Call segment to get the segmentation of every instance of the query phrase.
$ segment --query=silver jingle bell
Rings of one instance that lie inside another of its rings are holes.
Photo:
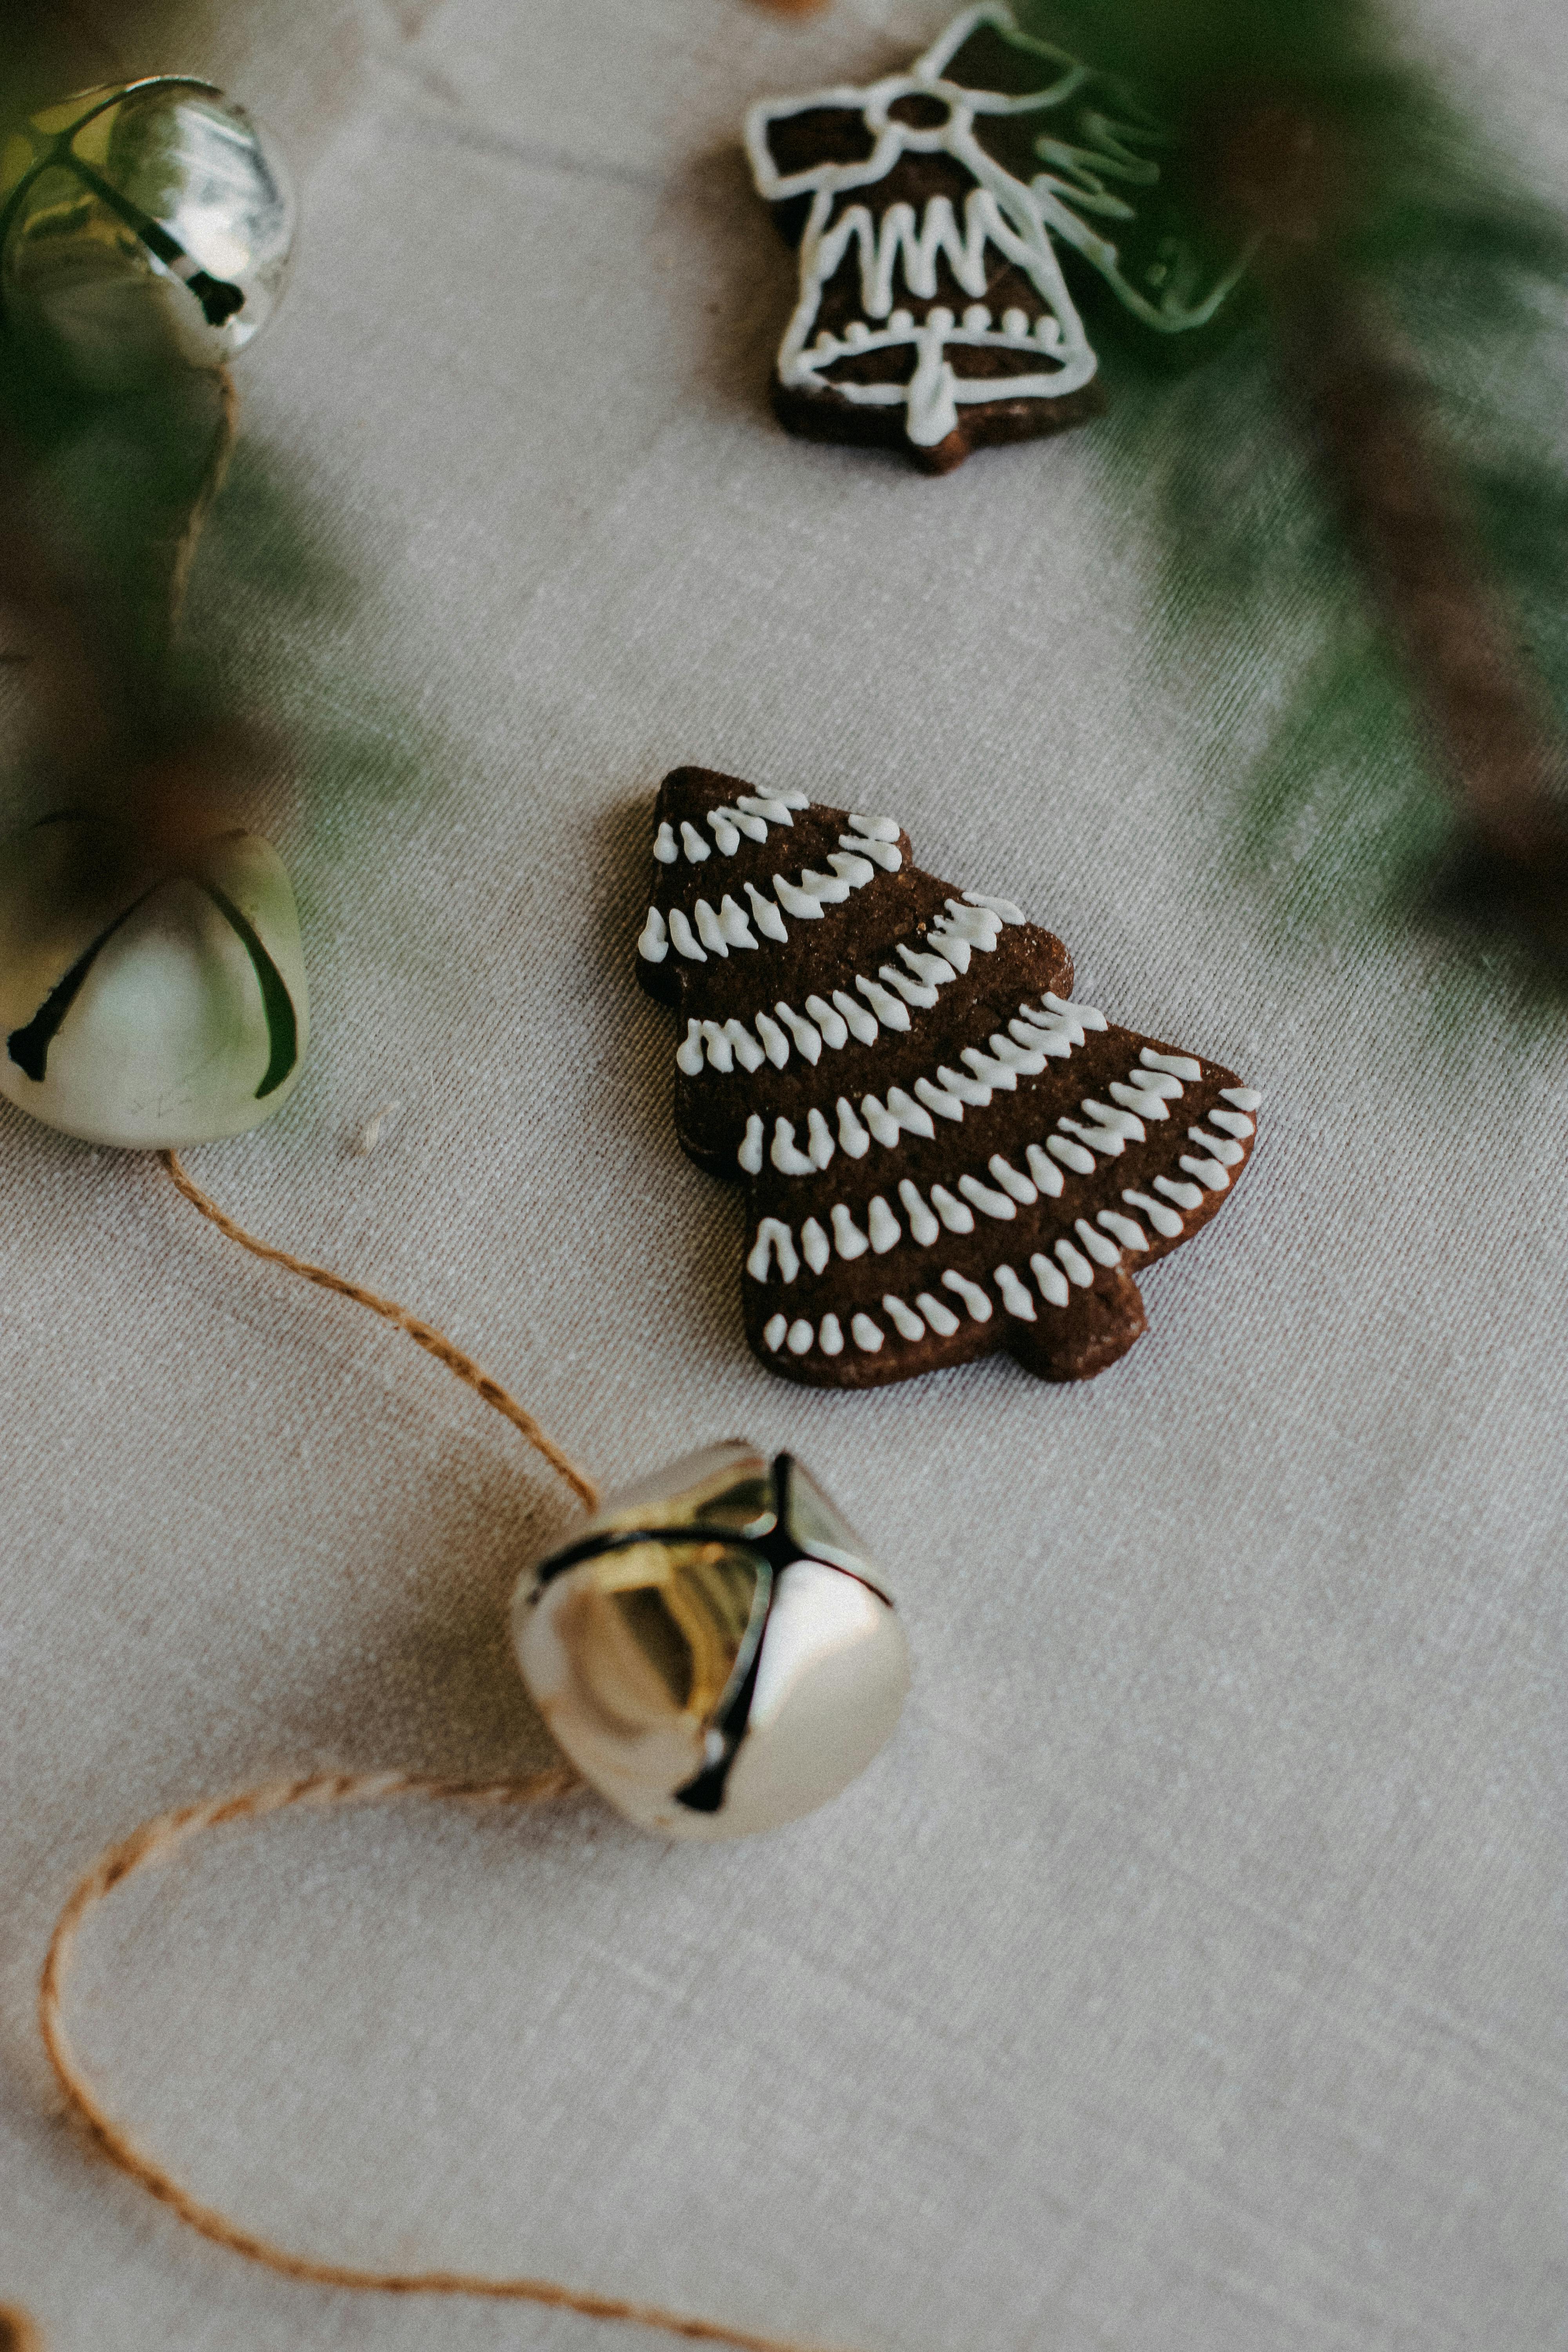
[[[0,841],[0,1095],[47,1125],[91,1143],[134,1149],[171,1148],[239,1134],[271,1118],[295,1091],[308,1039],[308,1006],[297,910],[288,875],[271,845],[252,833],[216,830],[174,852],[128,843],[115,825],[88,815],[66,811]]]
[[[184,77],[157,77],[79,94],[34,116],[0,154],[0,319],[37,360],[95,392],[119,393],[148,385],[178,368],[214,369],[237,356],[268,321],[284,289],[293,240],[296,207],[277,142],[245,111],[207,83]]]
[[[742,1440],[705,1448],[611,1497],[575,1535],[521,1580],[513,1602],[513,1634],[524,1679],[549,1727],[581,1774],[638,1827],[669,1837],[714,1841],[783,1825],[837,1795],[883,1748],[897,1723],[911,1680],[907,1641],[876,1570],[828,1498],[791,1455],[769,1459]]]

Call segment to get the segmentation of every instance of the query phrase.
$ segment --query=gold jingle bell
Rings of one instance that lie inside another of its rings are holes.
[[[742,1440],[708,1447],[609,1498],[579,1532],[521,1580],[513,1602],[513,1635],[524,1680],[553,1735],[582,1775],[638,1827],[669,1837],[714,1841],[783,1825],[833,1798],[876,1757],[894,1731],[911,1678],[907,1642],[877,1570],[829,1498],[790,1454],[769,1458]]]
[[[120,393],[149,384],[178,368],[215,369],[237,357],[268,322],[283,291],[293,242],[296,206],[277,144],[255,120],[215,88],[191,77],[156,77],[78,94],[36,114],[0,152],[0,319],[35,358],[97,393]]]

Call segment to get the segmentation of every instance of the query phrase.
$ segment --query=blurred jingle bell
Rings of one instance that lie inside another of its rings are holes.
[[[0,843],[0,1094],[51,1128],[96,1144],[158,1150],[236,1135],[266,1121],[288,1100],[297,1083],[307,1040],[307,1003],[297,909],[288,875],[271,845],[253,833],[215,830],[174,847],[129,842],[114,824],[64,812]]]
[[[838,1793],[886,1745],[910,1685],[908,1643],[876,1569],[829,1499],[791,1455],[767,1456],[735,1440],[695,1454],[610,1498],[573,1538],[521,1580],[513,1604],[513,1632],[524,1679],[552,1731],[582,1775],[638,1827],[672,1837],[715,1840],[767,1829],[800,1817]]]
[[[238,355],[268,320],[284,289],[294,232],[296,207],[276,142],[247,112],[204,81],[183,77],[157,77],[79,94],[34,116],[0,153],[0,318],[33,360],[100,394],[146,387],[176,368],[215,369]]]

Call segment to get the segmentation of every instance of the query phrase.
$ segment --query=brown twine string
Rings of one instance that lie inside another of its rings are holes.
[[[40,1983],[38,2018],[45,2048],[69,2111],[103,2156],[204,2238],[281,2276],[324,2287],[401,2295],[431,2294],[536,2304],[600,2320],[634,2324],[688,2340],[741,2347],[741,2352],[812,2352],[803,2344],[537,2277],[501,2278],[448,2271],[384,2273],[296,2254],[232,2221],[191,2195],[107,2114],[71,2044],[63,2021],[63,2001],[77,1938],[89,1913],[137,1871],[169,1856],[201,1832],[242,1820],[256,1820],[301,1805],[326,1807],[408,1796],[491,1803],[533,1803],[558,1797],[580,1784],[563,1766],[513,1781],[441,1779],[404,1772],[313,1774],[260,1784],[233,1796],[190,1805],[153,1818],[100,1855],[72,1893],[54,1928]],[[26,2334],[16,2339],[26,2352]]]
[[[435,2294],[541,2305],[599,2320],[634,2324],[683,2339],[740,2347],[740,2352],[814,2352],[804,2344],[537,2277],[502,2278],[446,2271],[380,2272],[292,2253],[195,2198],[107,2114],[67,2033],[62,2008],[77,1940],[89,1914],[136,1872],[163,1860],[206,1831],[303,1806],[325,1808],[409,1796],[494,1804],[531,1804],[560,1797],[581,1784],[572,1769],[561,1765],[517,1780],[437,1778],[404,1771],[315,1773],[262,1783],[231,1796],[193,1804],[153,1817],[100,1855],[72,1892],[54,1927],[40,1981],[37,2019],[45,2049],[69,2112],[107,2159],[206,2240],[282,2276],[323,2287],[392,2294]],[[503,1417],[539,1450],[591,1509],[598,1492],[511,1397],[448,1339],[391,1301],[247,1234],[195,1185],[172,1149],[160,1155],[175,1186],[220,1231],[258,1257],[362,1305],[402,1329]],[[0,2352],[39,2352],[37,2339],[24,2315],[0,2309]]]
[[[188,1175],[174,1150],[164,1150],[159,1156],[175,1186],[217,1229],[259,1259],[281,1266],[310,1283],[363,1306],[401,1329],[483,1401],[514,1426],[530,1444],[539,1451],[591,1511],[598,1507],[598,1489],[509,1392],[444,1334],[396,1304],[322,1267],[258,1239],[228,1216]]]

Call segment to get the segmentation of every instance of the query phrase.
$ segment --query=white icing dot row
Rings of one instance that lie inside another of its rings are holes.
[[[948,341],[996,346],[1005,349],[1032,348],[1035,344],[1055,354],[1062,350],[1062,329],[1057,317],[1045,311],[1032,320],[1023,307],[1012,306],[1003,311],[999,332],[994,328],[993,312],[987,305],[976,302],[966,306],[962,314],[963,338],[953,336],[954,313],[943,305],[927,311],[924,325],[943,334]],[[816,372],[846,354],[910,339],[914,327],[913,312],[901,306],[889,313],[887,333],[879,337],[865,319],[850,319],[841,340],[826,328],[820,329],[807,356],[810,367]],[[904,250],[921,254],[929,244],[950,252],[956,225],[949,199],[939,195],[929,204],[922,230],[914,232],[912,207],[890,206],[885,221],[896,215],[895,236],[901,236]],[[859,231],[864,266],[870,216],[864,215],[867,226]],[[879,268],[881,254],[874,254],[873,269]]]
[[[1028,1264],[1040,1301],[1059,1310],[1068,1307],[1074,1288],[1088,1288],[1093,1282],[1095,1262],[1107,1267],[1121,1263],[1122,1248],[1147,1249],[1147,1238],[1131,1218],[1102,1210],[1093,1225],[1080,1216],[1073,1227],[1082,1246],[1058,1236],[1050,1254],[1033,1252]],[[896,1332],[909,1343],[923,1340],[929,1334],[950,1339],[961,1327],[961,1316],[930,1291],[921,1291],[911,1305],[894,1294],[884,1294],[880,1305]],[[763,1344],[774,1354],[784,1346],[798,1358],[817,1347],[829,1358],[842,1353],[846,1341],[838,1317],[829,1312],[818,1325],[775,1311],[763,1329]],[[1003,1263],[992,1271],[1004,1311],[1016,1320],[1037,1323],[1036,1295],[1012,1266]],[[959,1300],[971,1320],[983,1323],[993,1314],[992,1300],[983,1286],[950,1267],[940,1277],[942,1286]],[[859,1351],[879,1353],[887,1336],[873,1318],[862,1310],[851,1318],[850,1337]],[[1142,1202],[1167,1237],[1181,1231],[1182,1220],[1160,1203],[1129,1192],[1123,1198]]]
[[[1081,1105],[1090,1122],[1058,1121],[1092,1144],[1093,1151],[1059,1133],[1026,1146],[1027,1176],[994,1152],[986,1163],[986,1180],[968,1172],[956,1178],[956,1193],[942,1183],[931,1183],[929,1202],[910,1179],[900,1180],[897,1195],[916,1246],[934,1246],[944,1230],[967,1236],[975,1230],[974,1210],[995,1222],[1012,1222],[1020,1208],[1064,1192],[1063,1167],[1082,1177],[1096,1172],[1094,1153],[1120,1158],[1128,1140],[1146,1140],[1147,1131],[1137,1116],[1112,1112],[1089,1098]],[[832,1237],[815,1215],[804,1221],[797,1255],[793,1226],[773,1216],[762,1219],[745,1265],[752,1278],[766,1284],[775,1259],[785,1285],[797,1278],[801,1254],[813,1273],[821,1275],[834,1255],[851,1263],[868,1251],[883,1255],[900,1244],[904,1231],[885,1195],[877,1194],[868,1205],[864,1231],[843,1202],[827,1213]],[[1181,1212],[1200,1208],[1205,1193],[1228,1189],[1229,1169],[1246,1157],[1240,1142],[1212,1138],[1193,1128],[1188,1135],[1214,1149],[1212,1158],[1183,1155],[1178,1164],[1196,1183],[1158,1175],[1152,1181],[1162,1200],[1129,1188],[1121,1195],[1124,1203],[1140,1209],[1163,1238],[1173,1239],[1184,1230]],[[1142,1226],[1119,1210],[1101,1210],[1091,1226],[1080,1216],[1074,1225],[1089,1256],[1107,1268],[1120,1263],[1122,1249],[1143,1251],[1150,1245]],[[809,1113],[806,1150],[796,1150],[793,1123],[780,1119],[772,1155],[774,1165],[789,1175],[820,1172],[833,1158],[833,1141],[820,1111]],[[1110,1091],[1144,1097],[1149,1116],[1164,1119],[1169,1100],[1183,1091],[1182,1082],[1165,1072],[1143,1076],[1142,1086],[1113,1087]],[[753,1117],[741,1154],[751,1173],[761,1171],[762,1121]],[[1073,1244],[1064,1240],[1054,1245],[1069,1275],[1087,1261]]]
[[[837,855],[828,860],[836,872],[825,876],[805,868],[798,885],[775,873],[773,881],[777,906],[750,882],[743,886],[752,909],[750,920],[732,895],[723,895],[717,911],[706,898],[698,898],[690,919],[681,908],[672,908],[667,920],[656,907],[650,906],[637,948],[643,960],[657,964],[664,962],[671,946],[689,961],[707,962],[710,953],[726,961],[731,947],[755,950],[762,945],[752,928],[752,921],[764,937],[783,944],[789,937],[778,907],[799,919],[820,919],[826,905],[842,902],[851,891],[874,878],[874,867],[867,861]]]
[[[781,1069],[790,1057],[790,1042],[813,1066],[819,1061],[823,1047],[839,1051],[852,1035],[863,1045],[874,1044],[884,1029],[906,1034],[910,1027],[910,1008],[929,1009],[937,1002],[937,987],[957,978],[957,966],[942,956],[918,952],[900,945],[896,951],[910,969],[884,963],[874,980],[859,974],[853,982],[857,995],[835,989],[830,1004],[816,994],[806,998],[804,1016],[782,1002],[752,1018],[761,1050],[744,1024],[733,1017],[722,1024],[689,1017],[686,1037],[677,1051],[678,1066],[689,1076],[697,1076],[705,1065],[722,1075],[731,1074],[738,1063],[748,1073],[759,1067],[764,1055]],[[700,934],[709,940],[708,926],[721,930],[728,944],[756,945],[753,939],[738,940],[726,924],[745,923],[732,899],[726,898],[717,916],[700,900],[696,910]],[[653,909],[638,949],[655,961],[663,961],[663,919]],[[684,917],[676,909],[670,916],[670,935],[679,948],[690,934]],[[746,1156],[749,1145],[742,1145],[741,1165],[754,1173]],[[885,1116],[877,1104],[872,1119]],[[911,1131],[930,1133],[929,1123]],[[994,937],[981,943],[994,948]],[[846,1107],[840,1098],[841,1124]]]
[[[789,933],[780,910],[797,920],[821,919],[826,906],[838,904],[874,880],[878,867],[895,871],[901,863],[901,852],[881,841],[848,835],[840,836],[840,849],[828,855],[829,875],[804,868],[798,884],[775,872],[772,878],[773,899],[770,899],[751,880],[742,885],[757,930],[776,944],[787,943]],[[663,963],[671,946],[686,960],[705,963],[710,953],[726,961],[731,946],[757,950],[761,944],[733,896],[724,895],[716,911],[707,898],[698,898],[691,919],[677,908],[667,918],[651,904],[637,942],[637,952],[646,962]],[[681,826],[688,858],[696,863],[710,856],[710,847],[688,823]],[[655,845],[655,856],[668,864],[679,855],[668,824],[664,824]],[[750,801],[731,814],[750,823]],[[739,833],[734,834],[731,847],[738,845]]]
[[[903,1133],[933,1138],[932,1114],[960,1123],[966,1108],[988,1107],[994,1091],[1016,1091],[1019,1076],[1039,1076],[1050,1059],[1068,1057],[1090,1029],[1103,1031],[1108,1024],[1097,1008],[1068,1002],[1047,991],[1038,1010],[1025,1001],[1006,1036],[993,1034],[986,1051],[971,1046],[960,1050],[961,1071],[940,1066],[934,1080],[921,1076],[913,1082],[913,1097],[902,1088],[889,1088],[885,1099],[867,1094],[857,1108],[842,1095],[836,1101],[838,1143],[850,1158],[863,1158],[873,1139],[887,1149],[897,1146]],[[705,1061],[722,1071],[732,1070],[743,1039],[753,1055],[756,1046],[737,1022],[718,1025],[691,1020],[676,1060],[683,1071],[694,1076]],[[780,1117],[768,1155],[782,1173],[801,1175],[824,1168],[834,1154],[831,1142],[822,1159],[801,1154],[795,1144],[794,1123]],[[749,1174],[760,1173],[764,1151],[763,1121],[752,1113],[738,1152],[740,1166]],[[878,1033],[874,1019],[839,992],[833,1004],[862,1024],[855,1033],[869,1044]],[[1049,1147],[1065,1164],[1085,1173],[1094,1163],[1079,1147],[1055,1139]],[[1139,1122],[1100,1105],[1083,1105],[1112,1132],[1137,1129]],[[898,1004],[891,1019],[872,992],[875,984],[858,978],[856,984],[882,1013],[886,1025],[909,1029],[909,1014]],[[1143,1086],[1181,1091],[1180,1083],[1168,1076],[1137,1074]],[[821,1028],[822,1001],[811,997],[806,1005]],[[768,1051],[780,1068],[789,1050],[779,1034],[780,1052]],[[1142,1091],[1121,1088],[1123,1101],[1143,1103]],[[793,1024],[797,1018],[782,1003],[774,1010]],[[815,1066],[820,1053],[806,1046],[807,1057]],[[898,979],[891,967],[883,966],[883,977]],[[757,1016],[759,1033],[767,1015]]]
[[[1028,1263],[1042,1301],[1059,1309],[1069,1303],[1073,1287],[1088,1287],[1095,1277],[1090,1257],[1104,1265],[1119,1263],[1121,1252],[1081,1218],[1076,1227],[1090,1255],[1087,1256],[1065,1237],[1056,1242],[1054,1258],[1036,1252]],[[899,1336],[912,1344],[931,1334],[946,1339],[959,1331],[963,1318],[947,1301],[926,1290],[917,1293],[912,1305],[892,1293],[883,1294],[881,1307]],[[763,1330],[763,1344],[775,1354],[784,1347],[801,1357],[816,1346],[830,1358],[842,1352],[845,1339],[838,1318],[829,1313],[816,1327],[806,1318],[791,1319],[780,1311],[769,1318]],[[949,1267],[940,1276],[941,1286],[958,1301],[972,1322],[985,1323],[994,1312],[991,1297],[982,1286]],[[1017,1320],[1037,1321],[1034,1296],[1011,1266],[1003,1265],[993,1273],[1005,1311]],[[879,1353],[887,1336],[872,1317],[861,1310],[851,1318],[850,1337],[862,1353]]]
[[[742,835],[759,843],[765,840],[769,824],[784,826],[793,824],[793,814],[810,805],[808,795],[794,793],[776,795],[740,795],[734,807],[720,805],[707,812],[705,819],[722,855],[734,856]],[[710,846],[690,822],[682,820],[679,826],[679,845],[669,821],[659,824],[652,855],[661,864],[675,864],[683,854],[689,864],[702,863],[711,855]]]
[[[716,805],[704,817],[721,854],[729,857],[738,852],[742,835],[758,844],[765,840],[769,824],[792,826],[794,814],[812,805],[805,793],[786,793],[776,796],[741,794],[733,806]],[[896,846],[900,829],[896,820],[850,815],[851,835],[840,837],[841,846],[865,851],[889,871],[898,869],[902,858]],[[683,856],[689,864],[701,864],[712,855],[712,847],[689,820],[679,822],[679,843],[669,821],[660,822],[652,854],[660,864],[676,864]]]
[[[825,906],[838,903],[873,880],[878,867],[895,872],[901,864],[895,820],[851,817],[852,825],[871,829],[839,836],[840,849],[828,855],[829,877],[804,869],[798,885],[776,873],[772,878],[776,906],[750,881],[743,886],[758,931],[780,945],[790,936],[779,909],[799,920],[820,919]],[[665,961],[671,945],[688,961],[706,962],[710,951],[726,960],[731,946],[757,950],[759,945],[734,898],[725,895],[716,914],[707,899],[699,899],[690,919],[679,908],[667,919],[651,904],[637,945],[641,959],[657,965]],[[930,932],[941,953],[924,957],[903,946],[897,950],[929,989],[942,983],[921,965],[946,966],[942,978],[967,971],[972,949],[994,950],[1003,924],[1022,924],[1028,919],[1012,901],[967,891],[960,902],[950,898]],[[709,846],[687,822],[680,827],[689,859],[697,863],[710,856]],[[765,827],[762,819],[748,814],[754,807],[784,805],[742,799],[737,810],[708,813]],[[679,856],[668,822],[660,826],[654,855],[667,864]],[[911,1003],[930,1004],[935,997],[914,991],[902,974],[881,972]],[[729,851],[738,846],[739,835],[731,830]],[[720,832],[719,847],[726,851],[726,837]],[[792,796],[792,805],[806,805],[799,796]]]
[[[961,1318],[947,1302],[927,1290],[918,1294],[913,1307],[893,1294],[885,1295],[880,1304],[897,1331],[907,1340],[923,1339],[929,1331],[948,1339],[961,1328]],[[845,1343],[838,1317],[828,1313],[817,1327],[805,1318],[792,1319],[776,1312],[763,1328],[763,1343],[774,1354],[785,1346],[795,1356],[805,1355],[816,1345],[830,1358],[841,1353]],[[985,1289],[952,1268],[941,1275],[941,1286],[959,1300],[970,1319],[982,1324],[990,1318],[994,1304]],[[877,1354],[884,1344],[885,1334],[871,1316],[860,1310],[851,1318],[850,1337],[863,1353]]]

